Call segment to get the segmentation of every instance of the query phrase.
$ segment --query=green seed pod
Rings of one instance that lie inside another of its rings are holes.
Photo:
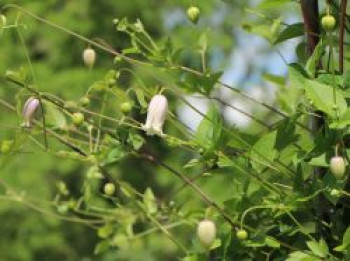
[[[194,23],[195,25],[198,22],[200,14],[200,12],[199,8],[195,6],[192,6],[187,9],[187,15],[190,21]]]
[[[132,104],[129,102],[123,102],[120,106],[120,111],[121,109],[122,113],[126,114],[130,112],[132,108]]]
[[[330,15],[325,15],[327,16],[322,17],[321,23],[322,25],[322,27],[326,32],[330,32],[334,30],[336,24],[336,20],[335,20],[334,16]]]
[[[72,121],[75,126],[80,126],[84,121],[84,114],[80,113],[81,112],[77,112],[73,114],[72,117]]]
[[[241,229],[237,231],[236,234],[236,235],[239,240],[246,240],[248,238],[248,234],[246,230],[242,229]]]
[[[86,106],[90,103],[90,99],[86,96],[84,96],[80,98],[80,101],[79,101],[82,106]]]
[[[116,188],[115,190],[115,185],[112,183],[106,183],[104,186],[104,193],[109,196],[112,196],[115,192]]]

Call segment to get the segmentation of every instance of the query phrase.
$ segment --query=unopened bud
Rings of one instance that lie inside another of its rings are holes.
[[[148,110],[146,122],[142,127],[143,130],[146,131],[147,135],[153,135],[164,136],[163,131],[163,127],[167,112],[168,106],[167,98],[163,95],[157,94],[159,95],[156,95],[152,98],[148,107]]]
[[[23,126],[28,128],[32,127],[32,122],[36,111],[40,104],[40,102],[37,98],[31,97],[25,102],[25,103],[23,107],[22,116],[24,121]]]
[[[94,65],[96,58],[96,52],[91,48],[86,48],[83,53],[83,60],[86,66],[88,66],[90,68]]]
[[[336,157],[332,157],[330,161],[330,169],[335,178],[340,179],[342,179],[344,176],[346,168],[345,166],[345,162],[343,158],[344,157],[338,156],[334,156]]]
[[[197,235],[200,241],[204,246],[209,248],[213,243],[216,237],[216,227],[214,222],[210,220],[206,219],[199,222],[197,228]]]

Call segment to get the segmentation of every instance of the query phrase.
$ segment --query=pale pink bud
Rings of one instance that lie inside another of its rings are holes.
[[[86,48],[83,53],[83,60],[86,66],[88,66],[90,68],[94,65],[96,58],[96,52],[91,48]]]
[[[32,127],[32,122],[35,112],[39,106],[40,105],[40,101],[36,98],[32,97],[30,97],[25,103],[23,107],[22,116],[24,121],[23,126],[28,128]]]
[[[216,227],[214,222],[210,220],[206,219],[201,221],[200,221],[197,226],[197,235],[200,241],[204,246],[209,248],[213,243],[216,237]]]
[[[163,127],[167,112],[168,106],[167,98],[163,95],[157,94],[159,95],[156,95],[152,98],[148,107],[148,110],[146,122],[142,127],[143,130],[146,131],[147,135],[153,135],[164,136],[163,131]]]

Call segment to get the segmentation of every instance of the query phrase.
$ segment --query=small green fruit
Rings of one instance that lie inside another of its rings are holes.
[[[213,243],[216,237],[216,227],[214,222],[210,220],[206,219],[201,221],[200,221],[197,226],[197,235],[199,239],[199,240],[205,247],[209,248]]]
[[[104,186],[104,192],[105,194],[110,196],[114,194],[115,192],[115,185],[112,183],[106,183]]]
[[[61,214],[66,214],[68,211],[69,210],[69,206],[67,204],[64,204],[60,205],[57,207],[57,211]]]
[[[332,173],[336,179],[341,179],[344,177],[345,171],[346,170],[344,158],[340,156],[335,156],[331,158],[330,163],[330,169]]]
[[[73,114],[72,117],[73,124],[76,126],[80,126],[84,121],[84,114],[80,113],[81,112],[77,112]]]
[[[326,32],[330,32],[334,30],[336,24],[336,20],[335,20],[334,16],[330,15],[327,15],[323,17],[321,21],[322,27]]]
[[[187,9],[187,15],[190,21],[194,23],[195,25],[198,22],[200,14],[200,12],[199,8],[195,6],[192,6]]]
[[[332,196],[337,197],[341,196],[341,192],[340,191],[336,189],[332,189],[330,193],[331,195]]]
[[[108,85],[109,87],[113,87],[116,83],[116,80],[112,78],[108,79]]]
[[[79,101],[82,106],[86,106],[90,103],[90,99],[86,96],[82,97],[81,97],[80,101]]]
[[[121,109],[122,113],[126,114],[130,112],[132,108],[132,104],[129,102],[123,102],[120,106],[120,111]]]
[[[239,240],[246,240],[248,238],[248,234],[246,230],[242,229],[241,229],[237,231],[236,235]]]

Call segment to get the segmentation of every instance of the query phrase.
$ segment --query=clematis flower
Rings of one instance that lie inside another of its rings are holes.
[[[83,60],[86,66],[90,68],[92,68],[95,62],[96,58],[96,51],[95,53],[94,49],[90,48],[86,48],[83,52]]]
[[[37,109],[40,103],[40,102],[37,98],[31,97],[25,102],[25,103],[23,107],[22,116],[24,121],[23,126],[28,128],[32,127],[32,122],[35,112]]]
[[[167,112],[168,106],[167,98],[163,95],[159,94],[156,94],[151,100],[148,107],[147,117],[146,122],[142,127],[143,130],[146,131],[146,134],[151,136],[153,135],[164,136],[163,131],[163,127]]]

